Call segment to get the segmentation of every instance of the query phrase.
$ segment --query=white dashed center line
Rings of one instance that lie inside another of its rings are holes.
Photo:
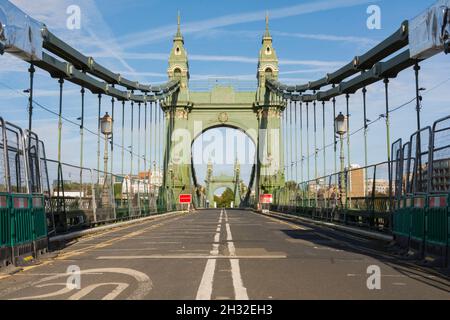
[[[206,265],[197,294],[196,300],[211,300],[213,289],[214,276],[216,268],[217,258],[219,258],[219,251],[220,239],[223,217],[225,220],[229,256],[230,260],[232,281],[236,300],[249,300],[247,290],[244,286],[240,270],[239,258],[236,254],[236,249],[233,240],[227,212],[223,209],[220,214],[219,223],[214,239],[213,248],[211,252],[210,251],[211,258],[207,260]]]

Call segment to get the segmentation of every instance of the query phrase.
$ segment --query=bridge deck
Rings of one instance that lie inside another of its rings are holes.
[[[198,213],[143,223],[85,238],[63,250],[55,260],[45,261],[43,265],[30,268],[0,281],[0,299],[28,298],[59,299],[124,299],[128,298],[145,299],[246,299],[399,299],[449,299],[450,282],[439,276],[410,267],[383,252],[383,243],[369,240],[306,224],[295,225],[246,211],[231,210],[224,212],[217,210],[205,210]],[[369,291],[366,286],[367,268],[372,265],[380,266],[382,273],[382,290]],[[75,264],[81,268],[81,290],[66,289],[67,267]]]

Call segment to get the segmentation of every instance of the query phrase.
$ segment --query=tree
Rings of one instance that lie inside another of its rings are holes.
[[[222,194],[219,198],[219,196],[214,196],[214,200],[217,204],[218,209],[219,208],[224,207],[231,207],[231,204],[234,200],[234,193],[231,189],[227,188]]]

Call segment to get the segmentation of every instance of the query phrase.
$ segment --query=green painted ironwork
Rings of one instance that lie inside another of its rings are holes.
[[[10,226],[11,224],[11,220],[10,209],[8,203],[9,202],[8,198],[8,194],[4,193],[0,194],[0,248],[7,247],[11,246],[11,230]]]
[[[47,237],[47,222],[45,209],[44,202],[45,204],[44,195],[32,195],[32,211],[34,222],[34,228],[35,240],[43,239]]]
[[[9,208],[10,206],[11,224],[11,246],[15,247],[13,246],[29,243],[35,240],[34,223],[34,219],[32,211],[31,202],[31,195],[14,195],[14,194],[9,197],[10,201]]]
[[[426,210],[425,207],[426,199],[426,195],[418,196],[414,197],[414,205],[411,209],[411,239],[418,241],[423,241],[425,234],[425,214]],[[418,203],[422,203],[425,205],[418,205]]]
[[[406,197],[402,197],[398,202],[397,209],[393,217],[393,231],[394,235],[399,236],[410,238],[411,234],[411,205],[407,206],[406,203],[412,203],[412,198],[408,202]]]
[[[448,235],[449,203],[449,194],[443,194],[441,195],[432,195],[428,197],[425,222],[426,221],[425,228],[426,242],[430,244],[441,246],[448,246]],[[441,206],[437,206],[435,207],[431,205],[434,199],[441,199],[439,198],[445,199],[445,203]]]
[[[258,157],[256,162],[255,185],[254,189],[257,200],[260,193],[273,193],[285,183],[284,157],[283,139],[280,134],[281,122],[281,113],[285,110],[286,104],[284,100],[269,91],[266,86],[266,80],[278,78],[279,71],[278,60],[268,28],[263,37],[258,64],[258,87],[255,98],[255,91],[236,91],[232,86],[216,85],[209,91],[194,92],[189,89],[189,80],[190,76],[188,58],[180,28],[179,28],[173,40],[173,45],[169,59],[168,76],[170,81],[179,81],[180,87],[177,92],[161,101],[161,108],[165,115],[165,148],[163,157],[164,175],[163,189],[164,199],[169,203],[169,207],[177,202],[176,197],[168,197],[171,193],[176,196],[181,193],[195,194],[199,186],[194,184],[191,159],[193,141],[207,130],[219,127],[227,127],[237,129],[246,133],[256,146]],[[186,136],[191,136],[182,142],[185,148],[180,156],[178,150],[174,150],[176,143],[184,137],[176,137],[177,132],[187,132]],[[248,190],[253,188],[252,182]]]

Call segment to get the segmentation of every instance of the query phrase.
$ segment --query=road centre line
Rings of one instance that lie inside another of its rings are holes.
[[[218,256],[219,252],[219,243],[220,239],[221,227],[215,233],[214,239],[213,248],[210,253],[211,257],[208,258],[204,271],[197,293],[196,300],[211,300],[212,293],[213,289],[213,284],[215,271],[216,267],[217,259],[213,258],[213,256]],[[222,210],[219,217],[219,224],[221,225],[223,214],[223,210]]]
[[[232,259],[230,259],[232,279],[235,295],[235,300],[249,300],[247,290],[244,286],[240,270],[239,260],[236,256],[236,251],[233,240],[227,212],[224,209],[225,215],[226,227],[228,246],[229,253]]]

